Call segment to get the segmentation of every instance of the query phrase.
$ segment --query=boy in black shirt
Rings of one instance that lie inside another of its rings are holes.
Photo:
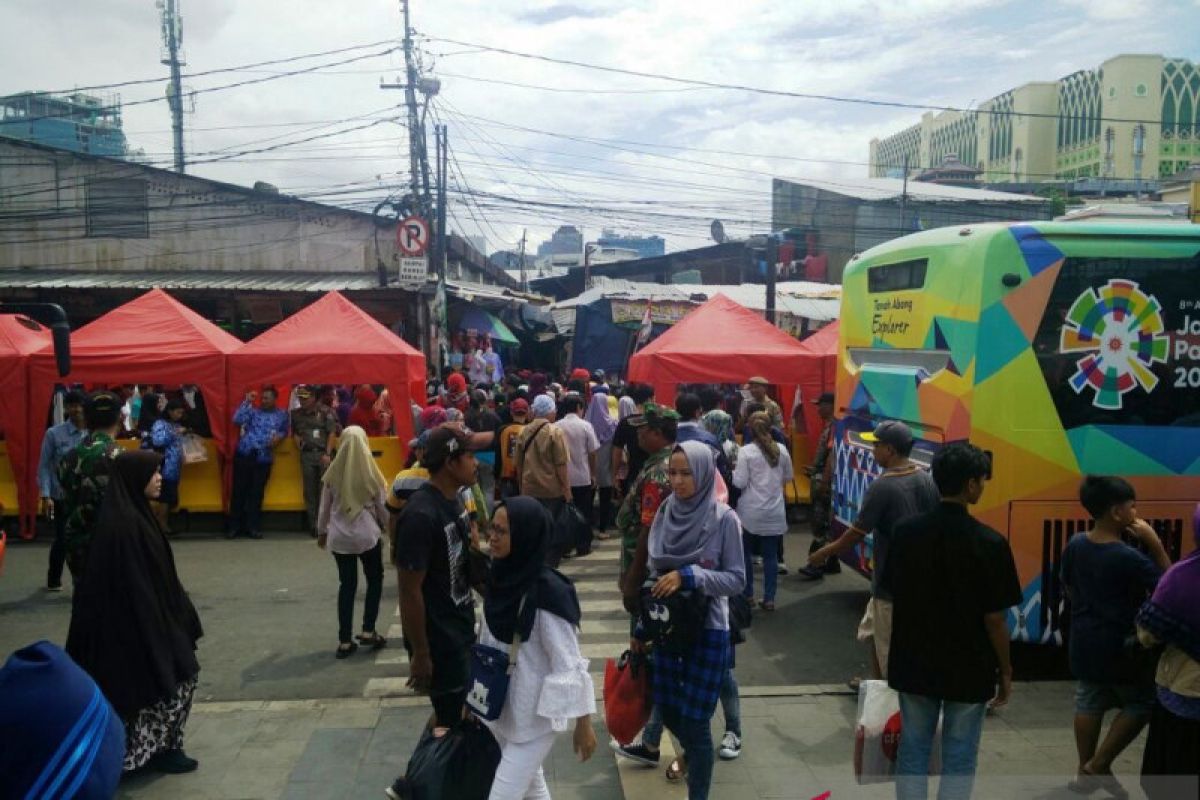
[[[407,684],[416,691],[430,693],[437,728],[449,726],[461,716],[469,674],[469,649],[474,637],[475,619],[469,568],[472,546],[468,513],[459,499],[460,488],[475,483],[477,467],[469,436],[460,430],[443,426],[431,431],[421,463],[430,471],[430,480],[413,493],[396,521],[395,561],[399,576],[401,617],[405,643],[410,655],[410,676]]]
[[[933,459],[932,472],[942,503],[932,511],[914,516],[897,525],[881,581],[893,597],[893,623],[888,669],[888,684],[899,693],[903,732],[897,763],[897,798],[926,798],[929,760],[940,712],[943,716],[941,797],[970,797],[983,721],[988,705],[999,707],[1008,702],[1012,686],[1007,609],[1020,603],[1022,595],[1011,550],[1005,538],[969,515],[968,508],[979,501],[991,472],[990,458],[978,448],[962,441],[945,446]]]

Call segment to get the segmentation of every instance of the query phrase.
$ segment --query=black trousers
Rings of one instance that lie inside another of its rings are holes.
[[[601,532],[605,532],[612,523],[614,489],[611,487],[602,487],[598,489],[598,501],[593,526]]]
[[[584,540],[568,543],[568,548],[573,544],[578,553],[586,553],[590,551],[593,537],[592,528],[594,523],[595,505],[595,488],[589,484],[584,486],[572,486],[571,491],[574,504],[588,522],[587,532]]]
[[[235,455],[233,464],[232,487],[229,517],[226,524],[227,531],[232,533],[255,532],[259,531],[262,505],[266,486],[270,476],[271,464],[262,464],[253,456]]]
[[[383,586],[382,541],[370,550],[357,555],[334,553],[339,576],[338,608],[339,642],[343,644],[351,643],[353,615],[358,583],[358,562],[361,561],[367,584],[363,615],[362,630],[366,632],[375,631]]]
[[[563,555],[571,549],[564,543],[558,541],[558,528],[555,524],[556,539],[547,550],[544,564],[552,568],[557,568],[561,562]],[[554,498],[536,498],[547,510],[554,521],[558,520],[565,503],[562,497]]]
[[[64,566],[66,559],[65,527],[66,519],[65,506],[62,501],[55,501],[53,523],[55,535],[50,549],[47,579],[47,586],[61,586]]]

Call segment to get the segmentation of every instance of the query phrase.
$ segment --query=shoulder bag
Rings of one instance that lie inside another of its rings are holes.
[[[466,705],[480,718],[487,721],[496,721],[503,710],[511,677],[516,665],[521,639],[519,629],[527,598],[523,597],[518,610],[517,622],[512,641],[507,652],[476,642],[471,647],[471,662],[470,689],[466,698]]]

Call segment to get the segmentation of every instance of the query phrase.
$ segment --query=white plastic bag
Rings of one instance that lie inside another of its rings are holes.
[[[181,437],[181,444],[183,459],[183,463],[188,464],[201,463],[209,460],[203,438],[195,434],[186,434]]]
[[[859,785],[895,780],[896,764],[902,732],[898,693],[893,690],[882,680],[863,680],[859,689],[853,764],[856,780]],[[929,775],[939,774],[941,769],[940,743],[942,722],[940,718],[931,753]]]

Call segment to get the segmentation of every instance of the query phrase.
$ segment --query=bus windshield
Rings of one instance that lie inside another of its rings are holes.
[[[1066,257],[1037,331],[1033,345],[1064,430],[1087,425],[1172,426],[1200,426],[1200,405],[1196,400],[1200,375],[1200,255],[1189,258],[1167,259]]]

